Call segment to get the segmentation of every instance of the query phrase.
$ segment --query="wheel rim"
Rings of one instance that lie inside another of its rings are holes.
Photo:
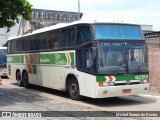
[[[23,82],[25,86],[28,85],[28,78],[27,73],[24,73],[23,80]]]
[[[17,82],[19,86],[21,84],[20,75],[21,74],[17,73]]]
[[[71,83],[71,94],[75,96],[76,94],[77,96],[78,89],[77,84],[73,83],[72,85]]]

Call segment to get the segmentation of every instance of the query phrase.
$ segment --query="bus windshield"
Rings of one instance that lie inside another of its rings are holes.
[[[95,34],[95,38],[98,39],[102,39],[100,40],[107,39],[118,40],[116,39],[124,40],[128,39],[129,40],[139,40],[144,39],[144,38],[141,31],[141,27],[137,25],[128,25],[112,24],[96,24],[95,26],[94,24]]]
[[[6,68],[6,58],[7,60],[6,55],[7,50],[5,49],[0,49],[0,68]]]
[[[99,74],[114,74],[114,75],[118,73],[132,73],[143,72],[147,72],[148,68],[147,67],[147,57],[145,43],[138,43],[120,42],[99,42],[98,44],[97,42],[98,51],[97,68],[98,75]]]

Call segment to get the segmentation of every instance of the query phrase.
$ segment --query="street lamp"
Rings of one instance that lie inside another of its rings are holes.
[[[78,0],[78,20],[80,20],[80,0]]]

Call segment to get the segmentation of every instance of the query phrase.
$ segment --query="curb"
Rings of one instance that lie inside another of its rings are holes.
[[[137,95],[141,97],[146,97],[151,98],[156,100],[160,100],[160,96],[154,95],[141,94]]]

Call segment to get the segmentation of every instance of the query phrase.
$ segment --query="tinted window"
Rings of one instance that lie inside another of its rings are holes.
[[[15,50],[16,52],[20,52],[21,50],[21,39],[17,39],[16,42],[15,46]]]
[[[27,51],[29,46],[29,42],[27,37],[23,38],[22,39],[22,51]]]
[[[73,27],[74,28],[69,28],[61,31],[61,47],[73,47],[75,43],[75,28]]]
[[[39,50],[47,49],[47,44],[48,34],[46,33],[42,33],[44,34],[39,34],[38,36]]]
[[[73,47],[75,43],[75,28],[72,28],[68,30],[68,45],[69,47]]]
[[[67,47],[68,45],[68,31],[66,30],[62,30],[61,33],[61,47]]]
[[[11,53],[14,53],[15,46],[14,41],[13,39],[11,42]]]
[[[10,40],[7,44],[7,52],[10,53],[11,51],[11,42]]]
[[[88,26],[78,26],[77,29],[77,45],[83,44],[83,43],[91,41],[92,37],[91,39],[91,34],[90,27]]]
[[[37,50],[37,37],[35,36],[31,36],[30,38],[29,36],[30,46],[30,50]]]
[[[49,49],[58,49],[60,44],[59,34],[58,30],[57,32],[52,32],[52,30],[49,34],[49,38],[48,45],[49,43],[48,47],[49,45]]]

